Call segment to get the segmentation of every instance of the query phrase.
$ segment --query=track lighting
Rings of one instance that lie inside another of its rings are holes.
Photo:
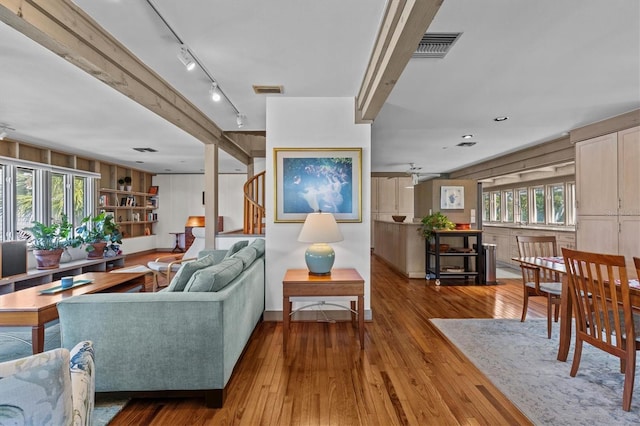
[[[4,139],[8,134],[4,129],[1,133],[0,131],[0,140],[4,140]]]
[[[214,81],[210,90],[210,94],[213,101],[216,102],[220,101],[221,97],[220,93],[217,86],[217,82]]]
[[[188,71],[190,71],[194,69],[196,65],[195,61],[193,59],[192,55],[191,55],[187,46],[183,44],[181,44],[179,48],[178,55],[179,60],[181,61]]]
[[[240,128],[244,127],[244,121],[246,117],[243,114],[239,113],[238,113],[236,117],[237,124],[238,128]]]

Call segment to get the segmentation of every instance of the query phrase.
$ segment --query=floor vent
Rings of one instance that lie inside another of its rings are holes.
[[[444,58],[456,41],[458,40],[462,33],[425,33],[412,56],[414,58]]]

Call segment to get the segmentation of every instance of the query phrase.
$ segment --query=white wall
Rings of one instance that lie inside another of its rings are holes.
[[[156,243],[158,248],[174,248],[175,238],[170,232],[183,232],[188,216],[205,216],[204,207],[202,203],[202,194],[204,190],[204,174],[172,174],[170,175],[157,175],[153,177],[153,184],[159,186],[159,206],[157,210],[159,222],[154,226],[154,232],[156,236]],[[224,217],[224,231],[241,229],[243,220],[243,186],[246,181],[246,174],[221,174],[218,178],[218,214]]]
[[[365,280],[365,301],[366,317],[370,319],[370,190],[371,126],[367,124],[354,124],[354,98],[293,98],[271,97],[267,99],[266,144],[266,166],[269,177],[266,182],[272,182],[274,173],[273,166],[273,148],[280,147],[317,148],[338,147],[362,147],[362,223],[338,223],[344,237],[344,241],[331,244],[336,253],[335,268],[355,267]],[[294,268],[305,268],[304,253],[309,244],[297,242],[302,223],[274,223],[274,185],[266,185],[266,309],[267,313],[282,311],[282,279],[287,269]]]

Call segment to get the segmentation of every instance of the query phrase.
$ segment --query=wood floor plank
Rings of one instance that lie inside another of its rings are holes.
[[[138,399],[131,402],[112,422],[113,426],[137,424],[152,425],[381,425],[474,425],[531,424],[508,399],[428,321],[432,318],[520,318],[522,293],[520,280],[501,280],[498,286],[436,286],[427,280],[403,278],[373,256],[371,263],[371,301],[373,320],[365,323],[365,349],[360,351],[357,330],[350,322],[292,322],[287,355],[282,352],[282,323],[265,322],[258,325],[229,383],[227,399],[223,409],[206,409],[203,399]],[[545,318],[545,300],[533,298],[530,302],[528,318]],[[128,257],[127,266],[146,262],[144,257]]]

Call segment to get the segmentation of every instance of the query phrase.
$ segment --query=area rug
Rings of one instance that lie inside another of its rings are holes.
[[[585,344],[577,376],[573,378],[569,375],[573,353],[573,344],[567,362],[557,361],[558,337],[558,326],[554,324],[552,339],[547,339],[546,320],[528,320],[522,324],[519,320],[503,319],[432,319],[431,321],[476,367],[536,425],[591,425],[598,424],[621,425],[640,425],[640,373],[636,373],[636,389],[630,412],[623,412],[622,407],[623,375],[619,373],[619,359]]]
[[[0,329],[0,362],[3,362],[28,356],[32,354],[31,339],[31,332],[29,328],[19,327],[14,327],[8,328],[4,327]],[[93,426],[105,426],[114,418],[116,414],[122,410],[129,401],[127,398],[103,397],[97,396],[93,416]],[[60,336],[60,329],[57,321],[45,327],[45,351],[60,347],[61,343]]]

